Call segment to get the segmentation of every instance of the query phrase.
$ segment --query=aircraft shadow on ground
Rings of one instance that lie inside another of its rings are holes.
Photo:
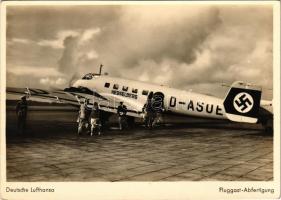
[[[221,133],[225,129],[225,134],[232,133],[237,130],[237,134],[254,135],[272,136],[272,134],[266,134],[262,127],[256,124],[252,125],[237,123],[221,122],[212,123],[208,122],[189,122],[185,123],[167,123],[158,125],[151,130],[144,127],[144,125],[137,122],[135,126],[122,131],[118,129],[118,123],[111,123],[106,126],[101,137],[106,136],[120,136],[125,135],[125,136],[137,134],[141,134],[140,137],[161,137],[165,135],[165,137],[176,137],[180,135],[196,134],[200,135],[209,134],[209,129],[212,133],[215,130],[220,130]],[[27,127],[25,135],[19,135],[14,124],[7,123],[7,127],[6,132],[7,138],[19,137],[38,137],[42,138],[47,137],[57,137],[67,135],[77,136],[77,123],[61,122],[37,122],[35,123],[29,123]],[[86,133],[79,137],[86,137],[89,135]]]

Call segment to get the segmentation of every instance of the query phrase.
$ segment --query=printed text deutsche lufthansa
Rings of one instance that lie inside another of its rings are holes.
[[[55,189],[53,188],[48,188],[34,187],[28,188],[24,187],[18,188],[19,187],[14,188],[10,187],[6,187],[6,192],[55,192]]]

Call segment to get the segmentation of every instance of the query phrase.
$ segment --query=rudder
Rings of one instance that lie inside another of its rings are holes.
[[[237,81],[232,84],[230,89],[224,101],[224,106],[227,118],[232,121],[238,122],[257,123],[258,119],[258,115],[260,106],[261,94],[261,88],[257,86],[247,84],[247,83]]]

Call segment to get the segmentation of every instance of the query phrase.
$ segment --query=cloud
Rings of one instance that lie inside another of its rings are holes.
[[[94,39],[94,37],[100,33],[100,29],[101,28],[97,27],[96,28],[88,29],[79,32],[79,34],[70,36],[66,36],[63,41],[64,51],[63,49],[62,57],[59,59],[58,64],[58,70],[63,73],[69,76],[69,80],[73,78],[73,76],[78,76],[79,72],[81,68],[81,64],[89,61],[96,60],[99,56],[99,54],[93,49],[84,49],[88,42],[89,42]]]
[[[65,76],[65,75],[54,68],[47,67],[41,68],[43,67],[27,66],[22,66],[18,67],[13,67],[12,71],[9,67],[7,70],[7,81],[9,84],[9,86],[16,87],[26,87],[43,88],[45,89],[67,87],[67,83],[68,77]]]
[[[91,27],[97,27],[106,26],[116,20],[118,20],[119,15],[122,11],[121,6],[117,5],[98,5],[100,6],[90,5],[83,6],[75,5],[62,6],[54,5],[39,5],[35,6],[25,5],[27,6],[22,5],[20,6],[11,6],[7,7],[7,39],[16,38],[24,38],[38,42],[38,41],[43,40],[55,40],[58,32],[70,30],[85,30]]]
[[[60,77],[55,79],[52,79],[48,77],[46,78],[42,78],[40,79],[40,83],[47,86],[52,86],[57,87],[65,85],[67,81],[66,79]]]
[[[37,61],[41,64],[38,67],[33,65],[37,63],[29,63],[28,62],[29,66],[25,66],[20,63],[15,63],[9,62],[8,73],[9,71],[10,75],[25,77],[29,75],[34,78],[32,79],[38,82],[39,86],[46,88],[49,84],[50,87],[67,87],[69,82],[76,77],[76,74],[79,69],[75,64],[80,60],[90,60],[97,59],[99,55],[95,50],[88,51],[84,54],[77,53],[77,48],[83,46],[92,39],[95,35],[99,34],[100,30],[99,28],[92,28],[94,29],[78,30],[70,30],[58,31],[55,40],[41,40],[37,43],[32,41],[21,39],[14,39],[11,41],[21,44],[20,48],[31,48],[25,45],[31,45],[35,46],[34,50],[37,54],[43,50],[39,48],[56,49],[60,49],[62,52],[62,56],[55,61],[55,57],[49,58],[54,60],[56,63],[55,65],[48,67],[42,67],[42,59],[47,57],[48,59],[48,54],[43,55],[40,60]],[[25,63],[29,55],[28,53],[25,57]],[[31,57],[31,62],[34,61],[34,57]],[[13,47],[19,48],[18,46],[13,45]],[[29,80],[26,85],[30,85]],[[9,59],[11,56],[8,52]],[[20,55],[21,53],[19,50],[18,52]],[[10,77],[9,80],[13,80]]]
[[[40,40],[37,44],[40,46],[46,46],[54,48],[59,48],[57,49],[64,48],[64,44],[63,43],[65,38],[71,36],[75,37],[76,36],[79,34],[77,31],[69,30],[65,30],[63,31],[59,31],[57,34],[57,36],[55,40]]]
[[[93,50],[89,52],[85,55],[87,55],[87,59],[95,59],[99,57],[98,53],[95,51]]]
[[[134,25],[138,29],[136,34],[133,30],[125,27],[117,37],[121,37],[125,34],[127,44],[132,45],[127,49],[118,44],[109,43],[108,49],[122,49],[122,53],[115,57],[111,55],[107,57],[106,61],[115,58],[109,65],[117,65],[116,72],[112,70],[111,74],[124,77],[129,77],[133,79],[146,80],[153,82],[166,84],[176,88],[187,89],[193,87],[194,91],[198,89],[205,93],[213,93],[219,96],[224,96],[224,89],[220,88],[220,83],[225,82],[229,84],[237,80],[248,82],[266,87],[272,87],[272,61],[273,57],[272,50],[272,10],[268,7],[218,7],[200,9],[201,12],[193,13],[185,12],[175,9],[173,14],[170,13],[162,19],[168,18],[167,23],[158,18],[155,13],[150,14],[151,19],[157,18],[157,24],[152,20],[146,24],[147,17],[134,19]],[[127,37],[128,32],[133,32],[134,38]],[[144,41],[140,42],[136,42],[136,38],[140,38],[139,33]],[[176,13],[181,13],[181,17],[178,20]],[[201,87],[208,84],[212,87]],[[142,75],[136,77],[135,72]],[[264,91],[268,99],[268,91]],[[127,19],[132,17],[126,14]],[[102,57],[104,53],[98,52]],[[143,16],[142,14],[136,13],[136,15]],[[170,20],[177,24],[169,23]],[[126,75],[121,71],[126,70]],[[143,28],[146,32],[140,32]],[[126,23],[129,27],[131,23]],[[182,13],[188,13],[187,16]],[[165,26],[161,26],[162,22]]]
[[[97,28],[89,29],[85,30],[82,34],[81,39],[80,37],[80,42],[81,44],[85,43],[89,41],[93,38],[93,36],[98,34],[102,31],[101,30],[98,26]]]
[[[44,7],[38,8],[35,13],[27,8],[9,13],[8,20],[10,24],[8,32],[8,38],[18,38],[18,32],[22,32],[22,38],[37,41],[37,47],[31,44],[28,50],[32,53],[25,55],[21,49],[28,48],[26,44],[22,43],[9,50],[9,62],[17,66],[30,60],[30,65],[39,66],[40,62],[44,66],[51,66],[50,63],[54,63],[53,68],[67,77],[80,77],[86,73],[93,72],[102,63],[110,75],[168,85],[178,88],[187,90],[192,87],[194,91],[224,96],[226,88],[219,88],[220,83],[225,82],[229,84],[237,80],[258,84],[266,88],[272,88],[273,30],[271,6],[245,5],[228,6],[224,5],[186,5],[167,5],[143,6],[123,5],[125,6],[79,7],[69,7],[65,9]],[[23,26],[19,14],[25,16],[29,21],[28,27]],[[267,98],[272,98],[272,94],[264,91]],[[42,19],[45,24],[41,24]]]
[[[14,75],[21,76],[29,75],[34,77],[38,77],[55,76],[62,76],[63,74],[58,71],[54,68],[47,67],[41,68],[43,67],[27,66],[20,66],[16,67],[11,68],[13,69],[7,68],[7,72],[10,72],[14,74]]]
[[[86,43],[79,42],[83,36],[76,37],[72,37],[72,45],[65,45],[65,50],[60,61],[60,67],[64,68],[68,66],[69,69],[77,72],[77,67],[79,70],[79,74],[87,73],[88,69],[98,65],[103,62],[112,75],[120,76],[122,71],[133,71],[138,68],[140,63],[151,60],[152,62],[158,64],[165,60],[178,60],[187,63],[191,63],[195,61],[197,52],[205,38],[210,34],[210,30],[215,29],[220,24],[219,13],[216,8],[206,8],[199,11],[194,11],[190,8],[177,6],[171,10],[169,7],[154,8],[152,13],[147,7],[141,9],[133,7],[123,7],[122,14],[117,21],[108,26],[97,29],[99,32]],[[89,53],[94,51],[97,56],[91,57]],[[194,18],[201,18],[195,22]],[[132,74],[128,73],[131,79]],[[156,21],[150,19],[158,19]],[[66,38],[69,42],[70,38]]]
[[[63,45],[61,41],[59,40],[42,40],[37,43],[39,46],[45,46],[53,48],[63,48]]]
[[[58,69],[60,71],[64,73],[73,74],[75,74],[77,70],[78,70],[76,65],[77,61],[77,57],[78,53],[77,48],[78,43],[78,39],[77,37],[69,36],[64,39],[64,50],[62,56],[59,61],[58,64],[59,64]]]
[[[68,36],[76,37],[80,35],[80,40],[78,41],[82,44],[90,40],[94,35],[99,33],[100,31],[99,27],[94,29],[87,29],[83,31],[73,30],[69,30],[59,31],[55,40],[41,40],[38,42],[36,43],[40,46],[48,46],[54,48],[58,48],[60,49],[64,48],[64,42],[65,38],[70,37]]]
[[[13,38],[11,42],[21,43],[26,44],[30,43],[31,41],[27,39],[17,38]]]

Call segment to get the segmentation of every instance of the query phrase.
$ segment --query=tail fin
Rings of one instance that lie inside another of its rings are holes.
[[[237,81],[232,84],[230,89],[224,101],[224,106],[226,113],[227,118],[232,121],[238,122],[257,123],[258,119],[258,115],[260,106],[261,94],[261,88],[257,86],[246,84],[247,83]]]

